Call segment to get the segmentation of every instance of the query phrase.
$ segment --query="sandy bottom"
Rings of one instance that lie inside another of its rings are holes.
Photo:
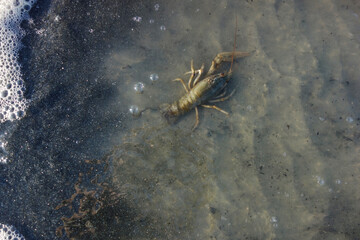
[[[360,195],[359,130],[360,53],[359,44],[359,18],[360,6],[348,1],[264,1],[228,1],[202,1],[175,1],[171,4],[159,2],[159,11],[152,9],[142,17],[138,30],[131,33],[137,44],[130,49],[115,48],[106,61],[107,76],[118,88],[118,101],[124,112],[131,105],[137,105],[140,110],[148,107],[155,108],[162,103],[175,101],[185,92],[180,83],[170,81],[190,70],[190,59],[194,60],[195,68],[199,68],[203,62],[207,69],[216,53],[232,50],[236,16],[238,20],[237,39],[237,51],[254,51],[252,55],[235,63],[231,88],[236,88],[236,92],[232,98],[216,105],[231,113],[228,117],[215,110],[200,108],[200,125],[195,132],[190,131],[196,119],[194,112],[187,114],[177,123],[169,126],[156,111],[146,111],[138,118],[129,120],[129,130],[125,137],[118,138],[121,143],[113,153],[113,182],[127,195],[127,199],[136,204],[139,213],[153,219],[151,228],[163,232],[163,239],[300,239],[351,239],[360,235],[359,200]],[[136,82],[143,82],[145,86],[143,94],[136,94],[133,87]],[[149,79],[150,73],[158,73],[159,79],[152,83]],[[162,24],[167,30],[161,30]]]
[[[23,23],[28,33],[24,39],[25,51],[21,54],[24,76],[31,105],[24,119],[18,122],[8,143],[9,164],[0,165],[0,203],[1,209],[0,222],[14,226],[28,239],[66,239],[64,227],[63,237],[56,238],[55,231],[62,223],[61,218],[73,216],[78,210],[83,212],[68,222],[74,234],[85,233],[76,239],[207,239],[231,240],[238,239],[358,239],[360,235],[360,161],[359,123],[360,61],[360,4],[350,0],[248,1],[229,0],[121,1],[46,1],[33,9],[35,18]],[[235,30],[237,51],[252,51],[251,56],[237,60],[233,66],[233,76],[228,90],[237,90],[231,99],[215,104],[229,113],[229,117],[213,109],[199,108],[200,123],[195,132],[191,130],[195,122],[195,111],[182,116],[176,124],[169,125],[158,111],[158,106],[178,100],[185,92],[180,83],[171,81],[180,77],[187,81],[191,59],[198,70],[203,62],[207,70],[217,53],[233,50]],[[102,196],[89,181],[97,173],[99,181],[109,182],[105,206],[98,203]],[[107,159],[109,164],[107,171],[89,164],[94,159]],[[82,201],[73,193],[80,172],[84,180],[75,191],[93,201]],[[135,119],[129,112],[130,106],[137,106],[140,111],[148,109]],[[143,94],[136,93],[134,85],[140,81],[144,85]],[[63,199],[75,200],[72,209],[56,207],[70,202]],[[150,74],[158,74],[158,80],[150,81]],[[106,237],[90,236],[96,232]]]

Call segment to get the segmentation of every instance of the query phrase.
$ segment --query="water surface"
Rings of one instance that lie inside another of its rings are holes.
[[[193,0],[128,4],[110,1],[102,3],[91,2],[84,4],[59,1],[46,5],[46,9],[38,17],[36,29],[45,29],[45,34],[34,34],[29,40],[31,51],[28,67],[30,95],[34,100],[30,112],[19,125],[11,141],[15,159],[7,168],[12,187],[17,185],[16,176],[24,174],[22,185],[30,186],[28,193],[18,185],[19,192],[12,196],[30,197],[30,203],[3,201],[9,209],[7,222],[16,226],[30,239],[47,239],[55,237],[55,229],[62,224],[59,217],[72,215],[78,209],[54,208],[73,193],[77,175],[90,167],[84,161],[88,159],[102,159],[110,164],[107,172],[97,171],[119,196],[121,209],[114,217],[121,229],[114,239],[353,239],[359,236],[359,132],[359,32],[359,4],[351,1],[197,1]],[[229,100],[216,105],[231,113],[228,117],[216,110],[200,109],[200,125],[196,131],[191,131],[196,113],[190,112],[173,125],[169,125],[156,110],[148,110],[135,119],[127,111],[134,104],[140,109],[157,108],[160,104],[178,99],[185,92],[180,83],[171,81],[190,69],[190,60],[198,69],[204,62],[207,69],[216,53],[232,50],[237,17],[236,50],[253,52],[251,56],[235,62],[233,79],[229,87],[236,88],[236,92]],[[134,86],[139,81],[145,85],[143,94],[135,93]],[[160,78],[152,83],[148,77],[154,72]],[[20,206],[26,211],[25,216],[14,209]],[[94,222],[89,222],[84,228],[94,229]],[[46,55],[50,57],[50,65],[44,65]],[[38,43],[47,44],[47,50],[42,50]],[[84,183],[84,187],[91,188],[91,183]],[[97,227],[95,235],[103,231]],[[23,170],[24,162],[29,170]]]

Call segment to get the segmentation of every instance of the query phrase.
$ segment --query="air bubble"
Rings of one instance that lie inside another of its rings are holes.
[[[135,92],[140,94],[143,93],[145,85],[144,87],[144,84],[141,82],[139,82],[135,84],[134,87]]]
[[[1,96],[2,97],[4,98],[8,96],[8,92],[9,91],[6,90],[2,91]]]
[[[154,82],[158,80],[159,78],[158,74],[154,73],[152,73],[152,75],[151,73],[149,77],[152,82]]]
[[[139,108],[135,105],[131,105],[129,108],[129,113],[133,115],[134,116],[139,116]]]
[[[155,4],[154,7],[155,11],[158,11],[160,7],[160,5],[159,4]]]
[[[131,19],[136,22],[141,22],[142,21],[142,17],[138,16],[136,16]]]
[[[270,219],[270,221],[274,227],[278,227],[278,221],[276,216],[272,216]]]
[[[319,185],[324,185],[325,184],[325,180],[321,177],[320,176],[316,176],[317,182]]]
[[[348,116],[347,118],[346,116],[346,121],[350,123],[352,123],[354,121],[352,117]]]
[[[160,28],[161,31],[165,31],[166,29],[167,28],[163,25],[161,25]]]

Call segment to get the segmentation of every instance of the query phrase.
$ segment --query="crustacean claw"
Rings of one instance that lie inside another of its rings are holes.
[[[213,74],[217,69],[222,62],[230,62],[234,59],[245,57],[250,55],[250,53],[248,52],[223,52],[218,54],[217,54],[215,58],[213,59],[212,64],[206,76]]]

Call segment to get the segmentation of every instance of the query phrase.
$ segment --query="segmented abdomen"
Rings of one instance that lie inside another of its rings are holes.
[[[195,91],[192,90],[186,94],[178,100],[178,101],[174,103],[178,105],[177,106],[179,110],[179,112],[182,112],[178,115],[181,115],[191,110],[192,109],[200,103],[199,100],[200,99],[198,95],[197,95]]]

